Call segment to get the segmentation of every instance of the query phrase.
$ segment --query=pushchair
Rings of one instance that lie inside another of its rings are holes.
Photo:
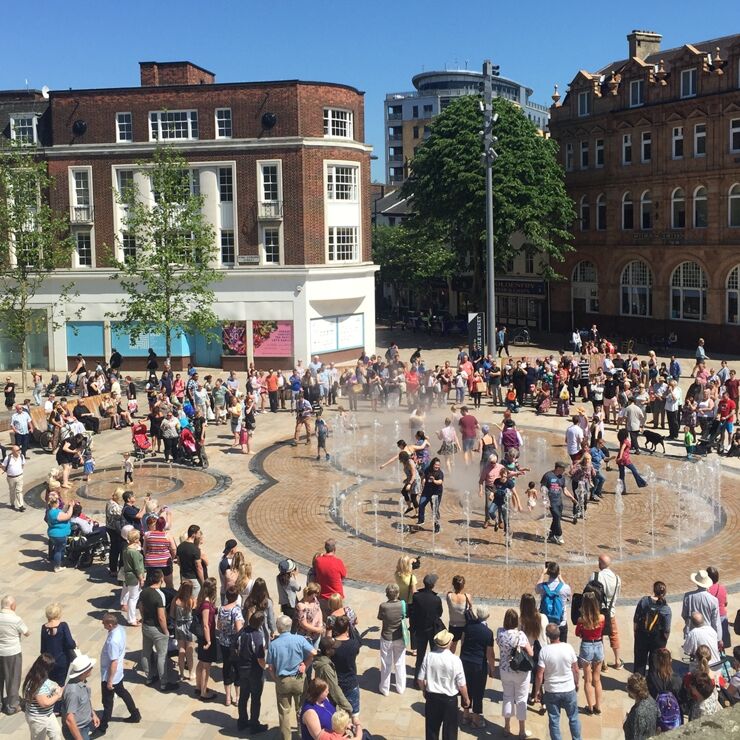
[[[78,525],[73,524],[71,534],[67,539],[64,556],[69,564],[77,568],[86,568],[91,565],[96,557],[103,562],[108,559],[110,544],[105,527],[99,527],[88,535],[83,534]]]
[[[135,459],[140,460],[144,459],[148,455],[153,454],[151,441],[147,434],[147,427],[142,421],[134,423],[131,430]]]
[[[204,448],[198,444],[191,430],[187,426],[181,430],[179,438],[177,452],[177,462],[188,465],[196,465],[206,469],[208,466],[208,460]]]
[[[697,442],[695,454],[700,455],[706,455],[714,450],[720,455],[722,451],[722,426],[720,420],[715,418],[711,422],[706,428],[704,432]]]

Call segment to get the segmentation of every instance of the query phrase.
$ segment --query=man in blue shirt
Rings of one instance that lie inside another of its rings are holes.
[[[678,382],[680,380],[681,372],[681,368],[680,364],[674,356],[672,356],[670,361],[669,368],[669,376]]]
[[[15,444],[21,448],[21,454],[27,458],[27,452],[32,432],[34,428],[31,416],[21,404],[15,404],[15,412],[11,417],[11,427],[14,433],[15,440]]]
[[[108,612],[102,618],[103,627],[108,633],[101,652],[101,686],[103,710],[98,731],[102,735],[106,731],[112,715],[114,695],[118,695],[123,700],[130,715],[124,722],[137,723],[141,721],[141,715],[123,681],[124,669],[123,663],[126,651],[126,633],[123,627],[119,625],[115,614]]]
[[[304,636],[291,633],[292,619],[284,614],[277,618],[278,636],[270,643],[266,657],[267,669],[275,680],[280,729],[283,740],[291,740],[291,700],[293,703],[297,726],[300,733],[300,719],[299,715],[304,687],[306,669],[311,663],[317,652]]]

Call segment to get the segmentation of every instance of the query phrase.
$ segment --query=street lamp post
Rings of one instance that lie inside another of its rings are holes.
[[[492,65],[491,60],[485,60],[483,64],[483,103],[484,129],[482,133],[484,146],[483,161],[485,167],[486,213],[486,271],[487,293],[487,337],[488,351],[491,355],[495,354],[496,346],[496,317],[494,258],[493,192],[492,171],[493,163],[498,156],[494,148],[497,138],[493,134],[493,127],[498,119],[498,114],[494,114],[492,102],[493,97],[492,78],[499,75],[499,65]]]

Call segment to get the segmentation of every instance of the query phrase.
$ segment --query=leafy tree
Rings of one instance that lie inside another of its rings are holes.
[[[219,323],[213,308],[215,297],[212,285],[223,277],[213,266],[218,256],[214,231],[202,212],[204,199],[193,185],[187,161],[170,146],[157,147],[151,161],[140,163],[141,169],[151,178],[153,201],[133,184],[118,196],[124,214],[122,220],[125,239],[122,245],[123,259],[114,261],[116,272],[110,277],[118,281],[125,295],[119,302],[121,313],[109,314],[111,318],[116,318],[134,339],[148,332],[164,334],[167,356],[171,354],[171,340],[192,329],[208,334]]]
[[[54,184],[44,162],[40,160],[34,147],[19,139],[0,143],[0,318],[3,336],[20,348],[22,377],[21,390],[26,391],[26,376],[29,369],[28,340],[40,310],[34,307],[34,299],[41,291],[43,285],[56,268],[69,267],[75,247],[74,240],[70,233],[68,217],[53,210],[49,204],[48,195]],[[64,311],[71,298],[78,295],[73,284],[61,286],[48,319],[56,329],[62,327],[65,321]]]
[[[430,137],[417,152],[411,163],[411,175],[402,188],[402,195],[410,198],[414,213],[410,226],[432,231],[449,242],[458,256],[461,269],[471,270],[473,275],[473,299],[482,302],[485,259],[485,172],[482,160],[483,145],[480,133],[483,128],[483,117],[477,96],[463,96],[453,101],[433,122]],[[494,233],[496,268],[501,267],[522,248],[537,250],[548,258],[544,274],[548,279],[559,277],[551,265],[563,260],[565,253],[571,249],[569,227],[575,217],[574,205],[565,191],[563,170],[556,160],[557,145],[554,140],[543,138],[518,107],[506,99],[495,98],[493,107],[499,118],[493,130],[499,141],[494,147],[499,155],[493,166]],[[524,237],[521,246],[514,246],[511,238],[518,232]]]

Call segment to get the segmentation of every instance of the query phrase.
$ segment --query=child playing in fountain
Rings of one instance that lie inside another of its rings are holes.
[[[689,461],[693,460],[693,455],[695,451],[695,437],[692,430],[689,426],[685,426],[684,431],[684,443],[687,453],[687,458]]]
[[[133,462],[130,457],[130,453],[126,452],[123,456],[124,462],[123,461],[124,473],[124,484],[133,482],[133,471],[134,467]]]
[[[533,511],[537,504],[538,496],[538,492],[534,481],[530,481],[528,484],[528,488],[526,492],[527,498],[527,504],[529,512]]]
[[[86,482],[90,480],[95,468],[95,462],[92,451],[92,445],[90,442],[87,446],[83,454],[83,461],[84,481]]]
[[[517,401],[516,391],[512,383],[508,387],[505,398],[505,405],[507,409],[513,413],[519,413],[519,405]]]
[[[329,461],[330,457],[326,447],[326,441],[329,434],[329,427],[325,420],[321,417],[321,409],[319,409],[317,413],[317,418],[315,428],[315,432],[317,440],[317,460],[321,460],[322,449],[325,455],[325,459]]]

